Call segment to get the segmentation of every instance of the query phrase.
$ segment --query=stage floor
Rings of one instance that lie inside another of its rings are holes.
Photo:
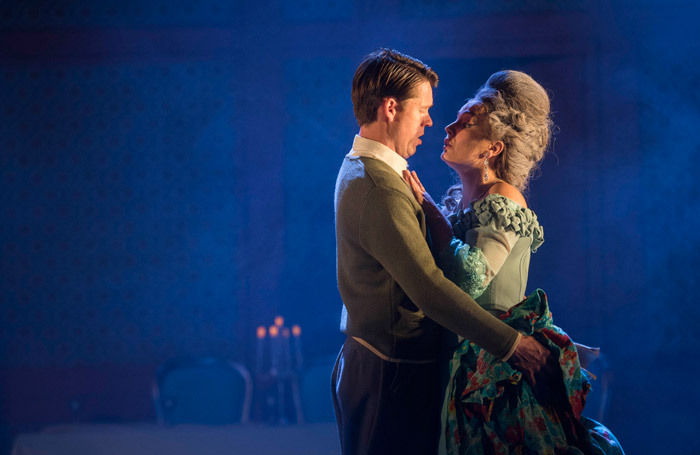
[[[99,425],[66,425],[49,427],[40,432],[19,435],[13,444],[12,455],[219,455],[335,455],[340,453],[337,431],[335,423],[311,423],[300,425],[276,426],[246,424],[219,426],[187,425],[167,426],[151,424]]]

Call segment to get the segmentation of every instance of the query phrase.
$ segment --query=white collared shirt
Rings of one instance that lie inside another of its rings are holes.
[[[368,157],[380,160],[390,166],[399,176],[403,178],[403,171],[407,169],[408,165],[407,161],[397,153],[388,147],[376,141],[356,135],[354,139],[352,150],[348,154],[348,156]]]

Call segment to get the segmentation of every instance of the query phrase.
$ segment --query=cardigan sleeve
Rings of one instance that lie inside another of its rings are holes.
[[[362,247],[382,264],[411,300],[425,315],[456,333],[474,342],[489,352],[503,359],[512,351],[519,337],[516,331],[484,310],[467,294],[449,280],[437,266],[423,235],[419,221],[423,214],[415,209],[408,197],[401,192],[391,188],[375,187],[367,194],[362,207],[359,222],[359,240]]]

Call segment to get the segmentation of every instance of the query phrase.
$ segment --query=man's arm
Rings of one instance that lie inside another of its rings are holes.
[[[456,333],[470,340],[500,358],[505,358],[512,350],[518,339],[518,333],[483,309],[468,295],[446,278],[435,262],[423,235],[412,204],[407,195],[396,189],[376,187],[367,195],[360,217],[360,243],[393,277],[415,305],[419,307],[427,316]],[[519,346],[512,355],[517,359],[522,357]]]
[[[552,367],[552,354],[531,336],[520,336],[511,347],[509,353],[501,360],[508,361],[515,368],[523,372],[526,378],[534,388],[546,388],[556,374],[556,367]],[[410,186],[417,201],[422,207],[430,227],[435,228],[433,232],[433,249],[437,254],[444,251],[453,238],[452,227],[426,191],[415,172],[404,171],[403,176]],[[502,238],[500,243],[507,252],[489,260],[490,265],[495,265],[499,270],[507,254],[513,246],[515,239]],[[495,252],[498,253],[498,242],[495,242]],[[545,381],[536,381],[536,377],[541,377]],[[491,276],[496,275],[497,269]]]

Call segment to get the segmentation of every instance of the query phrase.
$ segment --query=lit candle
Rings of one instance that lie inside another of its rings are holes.
[[[284,394],[284,384],[282,376],[284,373],[282,345],[283,332],[280,333],[283,322],[282,318],[279,316],[275,318],[275,324],[270,326],[269,330],[271,346],[271,373],[276,383],[276,400],[275,404],[276,410],[276,414],[275,418],[278,423],[286,423],[284,412],[285,399]]]
[[[280,355],[279,348],[280,350],[279,341],[279,330],[278,326],[274,325],[269,327],[268,331],[270,338],[270,365],[271,369],[270,371],[274,376],[278,373],[280,365]]]
[[[264,326],[259,326],[257,329],[256,336],[257,340],[256,347],[256,359],[255,370],[258,374],[262,372],[264,367],[263,363],[264,359],[264,346],[266,334],[266,330]]]
[[[295,325],[292,327],[293,341],[295,353],[295,368],[300,371],[303,363],[302,359],[301,340],[300,342],[301,329],[299,325]]]
[[[285,375],[289,374],[292,369],[291,355],[290,348],[290,329],[285,326],[282,330],[282,337],[281,341],[282,347],[282,369]]]
[[[291,374],[291,379],[290,383],[296,412],[296,421],[299,425],[304,423],[304,418],[302,402],[300,393],[299,380],[298,374],[301,370],[302,364],[302,358],[300,338],[301,333],[301,329],[299,325],[292,325],[292,332],[293,338],[292,342],[294,346],[294,369]]]

